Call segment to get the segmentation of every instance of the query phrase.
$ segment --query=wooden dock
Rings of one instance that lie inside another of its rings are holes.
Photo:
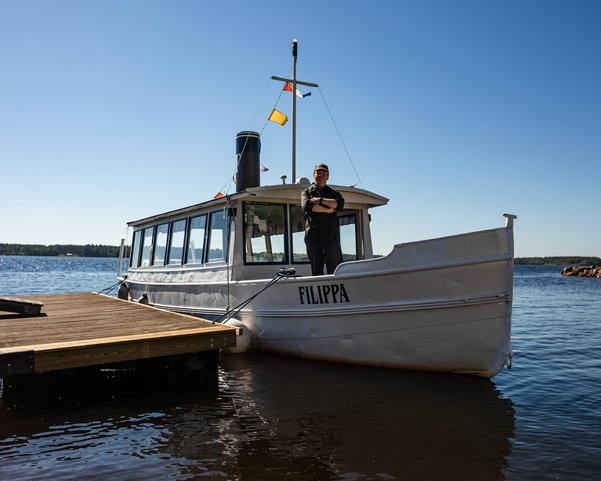
[[[0,378],[10,377],[91,366],[106,365],[122,362],[216,350],[236,345],[236,329],[209,321],[95,293],[75,293],[17,297],[4,299],[5,303],[0,305]],[[40,310],[15,313],[15,308],[5,307],[20,302],[27,306],[43,304]]]

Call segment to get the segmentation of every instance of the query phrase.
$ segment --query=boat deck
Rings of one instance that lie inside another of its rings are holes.
[[[14,376],[143,359],[219,349],[236,345],[237,329],[209,321],[95,293],[71,293],[3,298],[4,303],[0,305],[0,377]],[[17,313],[19,304],[28,305],[43,304],[39,313]]]

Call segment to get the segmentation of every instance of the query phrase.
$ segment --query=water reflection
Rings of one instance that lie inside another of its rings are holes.
[[[68,479],[67,472],[75,479],[150,479],[166,476],[179,479],[286,480],[380,480],[384,479],[439,480],[501,480],[511,448],[515,419],[511,402],[503,398],[490,381],[470,377],[366,368],[307,361],[259,353],[222,357],[217,389],[198,392],[183,391],[132,397],[94,405],[86,403],[44,410],[14,409],[4,405],[0,413],[0,475],[10,475],[10,479],[24,479],[35,469],[36,479]],[[57,468],[65,467],[64,478],[57,474]]]
[[[307,473],[314,473],[316,479],[468,479],[503,479],[502,470],[510,451],[510,439],[513,435],[514,413],[510,401],[501,398],[490,381],[467,377],[343,366],[262,355],[223,358],[222,392],[230,394],[242,415],[235,417],[239,424],[236,439],[236,469],[251,473],[257,466],[256,457],[264,457],[262,479],[275,479],[282,476],[296,474],[296,479],[306,479]],[[252,426],[259,431],[248,428],[248,418],[254,419]]]

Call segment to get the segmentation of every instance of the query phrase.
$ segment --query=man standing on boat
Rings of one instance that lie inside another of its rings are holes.
[[[314,181],[301,195],[301,205],[305,213],[305,241],[313,275],[324,275],[324,261],[328,274],[332,274],[336,267],[343,261],[341,247],[338,220],[336,212],[344,207],[344,198],[340,193],[327,185],[329,177],[329,169],[326,164],[318,163],[314,169],[313,175]]]

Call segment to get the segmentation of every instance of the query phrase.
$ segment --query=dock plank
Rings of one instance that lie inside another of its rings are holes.
[[[15,359],[19,359],[19,353],[33,353],[33,364],[28,372],[41,372],[85,366],[217,349],[234,346],[236,342],[236,329],[206,320],[93,293],[75,293],[23,297],[22,299],[43,303],[46,316],[31,318],[17,318],[0,315],[0,376],[15,373]],[[19,362],[19,367],[29,363]]]

